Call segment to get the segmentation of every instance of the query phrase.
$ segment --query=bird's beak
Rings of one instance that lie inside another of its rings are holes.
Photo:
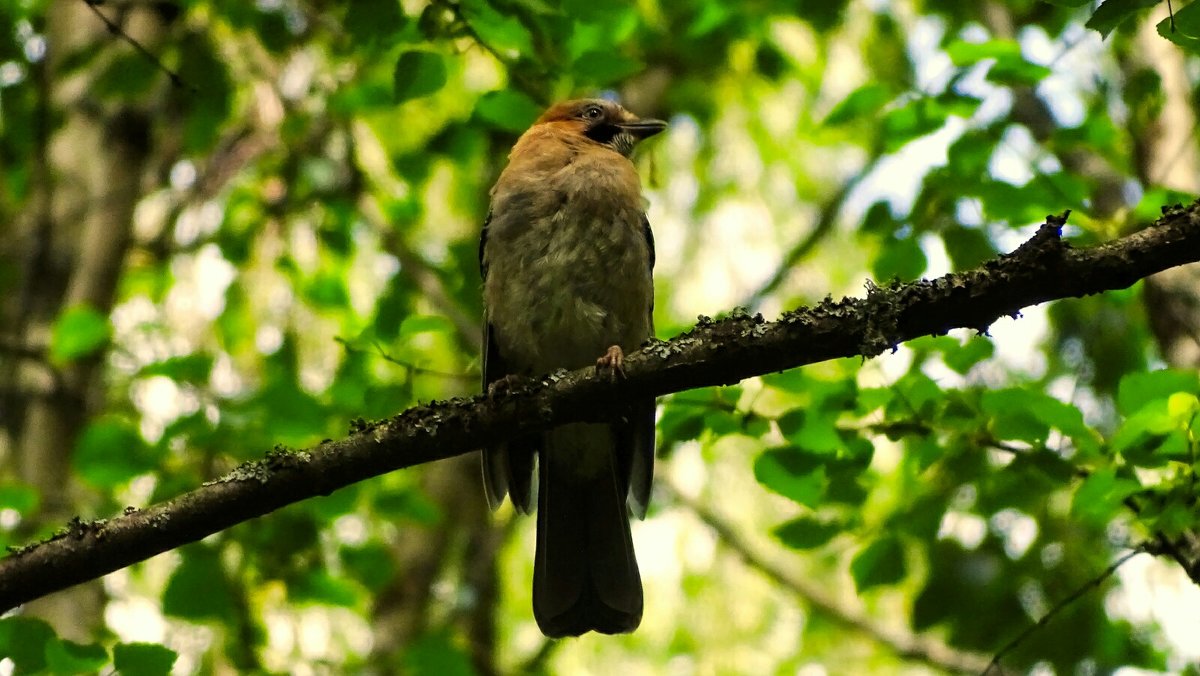
[[[617,125],[621,131],[629,134],[639,140],[643,140],[664,131],[667,127],[667,123],[661,120],[653,119],[641,119],[628,122],[622,122]]]

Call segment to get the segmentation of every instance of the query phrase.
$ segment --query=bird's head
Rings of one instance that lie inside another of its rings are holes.
[[[562,102],[554,105],[541,115],[535,124],[552,124],[565,128],[571,133],[576,133],[593,141],[609,147],[628,158],[637,143],[666,129],[667,123],[656,119],[642,119],[631,113],[617,103],[601,99],[582,99]]]

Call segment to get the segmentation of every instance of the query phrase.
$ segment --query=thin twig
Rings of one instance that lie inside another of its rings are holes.
[[[1147,553],[1147,544],[1138,546],[1118,559],[1097,576],[1082,585],[1075,591],[1062,600],[1042,617],[1024,630],[1002,647],[994,656],[987,666],[981,673],[987,675],[994,669],[1002,672],[999,662],[1002,658],[1017,647],[1037,631],[1045,626],[1057,615],[1092,589],[1096,588],[1112,575],[1125,563],[1138,554]]]
[[[452,373],[420,366],[393,356],[388,352],[376,341],[372,341],[372,346],[380,358],[407,369],[410,373],[456,380],[475,382],[480,378],[479,373]],[[350,340],[336,335],[333,340],[343,346],[346,351],[352,353],[361,353],[365,351],[351,344]]]
[[[446,5],[463,31],[474,43],[487,52],[503,66],[510,79],[525,93],[529,95],[535,102],[545,105],[550,104],[542,87],[534,80],[526,76],[517,66],[517,62],[486,41],[471,24],[459,3],[453,2]]]
[[[778,289],[786,280],[797,264],[806,258],[833,229],[849,195],[871,171],[881,156],[877,153],[862,170],[848,180],[832,195],[822,205],[815,225],[809,233],[788,251],[771,277],[756,290],[746,297],[740,305],[747,308],[756,309],[763,299]]]
[[[131,36],[121,27],[100,11],[98,7],[105,0],[83,0],[84,3],[106,27],[110,34],[123,40],[140,53],[161,71],[167,75],[172,85],[197,94],[200,89],[188,83],[176,72],[169,68],[154,54],[137,40]]]
[[[566,645],[566,641],[556,640],[544,639],[538,649],[528,657],[514,673],[529,674],[542,674],[547,673],[547,666],[550,659],[559,647]]]
[[[918,661],[942,669],[959,672],[979,672],[987,663],[987,656],[959,650],[937,640],[882,626],[860,609],[847,607],[835,600],[824,588],[794,575],[792,571],[768,560],[754,549],[739,533],[737,529],[710,509],[685,495],[667,481],[660,484],[674,501],[691,511],[701,522],[716,534],[720,542],[739,556],[747,566],[759,572],[800,599],[810,607],[841,624],[859,631],[892,650],[900,657]]]
[[[480,319],[468,316],[457,301],[452,297],[432,264],[410,246],[403,236],[393,227],[386,225],[386,219],[376,198],[364,189],[359,196],[360,215],[380,234],[384,251],[394,256],[400,264],[400,274],[406,275],[434,306],[451,322],[462,345],[477,354],[482,351],[482,331]]]

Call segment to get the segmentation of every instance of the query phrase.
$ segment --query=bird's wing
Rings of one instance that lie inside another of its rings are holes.
[[[643,214],[642,224],[645,238],[648,246],[649,256],[648,264],[651,275],[653,274],[653,269],[656,261],[655,246],[653,234],[647,215]],[[653,299],[651,299],[651,310],[653,307]]]
[[[494,510],[501,504],[506,494],[510,495],[515,508],[522,513],[529,513],[532,501],[532,479],[534,456],[538,442],[536,438],[521,437],[510,442],[485,447],[482,452],[482,464],[485,493],[489,507]],[[498,347],[493,333],[493,328],[485,316],[483,327],[482,388],[485,394],[492,383],[514,373]],[[486,284],[488,270],[485,255],[488,232],[492,219],[490,210],[482,228],[479,249],[479,262],[482,281]]]
[[[628,473],[629,483],[629,503],[632,513],[640,519],[645,517],[651,491],[655,450],[655,416],[656,406],[653,398],[635,403],[627,414],[629,425],[625,427],[626,441],[630,450]],[[643,215],[643,229],[649,253],[649,272],[652,277],[655,261],[655,251],[653,235],[647,216]],[[647,310],[649,314],[650,338],[654,338],[653,321],[654,298],[652,294]]]
[[[483,340],[482,387],[485,392],[491,383],[509,374],[492,336],[492,328],[485,314],[483,325]],[[481,280],[486,285],[488,273],[488,268],[485,255],[488,234],[493,212],[489,211],[482,226],[478,252]]]
[[[497,509],[508,492],[507,449],[503,444],[499,446],[485,447],[482,451],[482,465],[485,493],[488,504],[491,509]],[[503,361],[495,344],[490,323],[487,319],[485,311],[483,326],[482,389],[486,393],[490,384],[505,375]],[[478,254],[481,278],[486,285],[488,270],[485,254],[488,231],[492,215],[490,210],[482,227]]]

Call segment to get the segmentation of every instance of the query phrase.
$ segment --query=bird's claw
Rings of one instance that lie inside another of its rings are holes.
[[[613,379],[619,376],[625,378],[625,372],[623,367],[624,357],[624,353],[620,346],[616,345],[611,345],[604,354],[596,360],[595,368],[597,372],[608,369]]]

